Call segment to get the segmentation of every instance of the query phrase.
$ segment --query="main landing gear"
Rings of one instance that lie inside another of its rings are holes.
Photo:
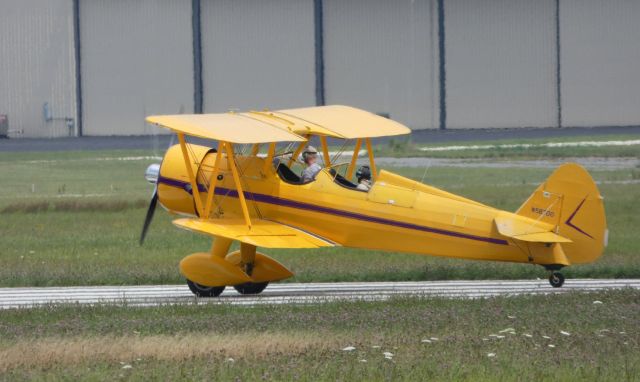
[[[246,283],[234,286],[234,289],[239,293],[245,295],[259,294],[260,293],[268,286],[269,282],[264,282],[260,283]]]
[[[226,286],[214,287],[210,287],[199,284],[187,279],[187,284],[189,288],[193,294],[199,297],[216,297],[220,295],[224,290]]]
[[[229,253],[231,239],[217,237],[214,242],[210,253],[200,252],[191,254],[180,261],[180,271],[187,280],[188,287],[193,294],[199,297],[215,297],[220,296],[227,286],[232,286],[240,295],[257,295],[264,291],[270,282],[277,281],[293,276],[291,272],[275,260],[261,253],[257,253],[255,246],[240,242],[240,250]]]
[[[225,286],[215,287],[210,287],[199,284],[194,282],[190,280],[187,280],[187,284],[189,288],[193,294],[199,297],[217,297],[225,290]],[[269,282],[264,282],[260,283],[246,283],[234,286],[233,286],[235,290],[239,293],[243,295],[252,295],[261,293],[264,289],[268,286]]]

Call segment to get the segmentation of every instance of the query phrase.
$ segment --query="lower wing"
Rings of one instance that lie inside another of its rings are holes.
[[[337,245],[328,240],[297,228],[270,220],[260,219],[252,219],[252,224],[251,228],[246,226],[244,219],[229,218],[211,219],[206,220],[202,219],[182,218],[173,221],[173,224],[181,228],[214,236],[219,236],[253,245],[257,247],[272,248],[307,248],[330,247]]]

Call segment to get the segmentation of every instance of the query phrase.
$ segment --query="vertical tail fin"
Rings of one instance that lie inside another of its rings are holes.
[[[606,244],[608,234],[603,199],[593,179],[583,167],[574,163],[567,163],[557,168],[545,182],[541,184],[516,212],[517,214],[552,224],[556,227],[555,233],[571,239],[573,243],[563,243],[562,248],[571,264],[586,263],[594,261],[601,255]]]

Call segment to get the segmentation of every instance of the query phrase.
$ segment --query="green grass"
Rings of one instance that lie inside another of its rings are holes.
[[[388,143],[375,146],[374,151],[377,156],[406,157],[462,158],[491,158],[508,160],[513,158],[524,159],[539,159],[577,157],[640,157],[640,145],[630,146],[583,147],[550,147],[508,148],[497,147],[471,150],[459,149],[447,151],[423,151],[419,148],[455,146],[522,144],[528,144],[539,145],[551,141],[543,138],[478,141],[470,141],[443,143],[413,143],[410,136],[391,139]],[[638,140],[640,136],[635,134],[617,135],[575,136],[553,138],[552,142],[610,141],[621,140]]]
[[[152,186],[145,182],[142,175],[152,159],[130,160],[103,160],[107,158],[146,156],[148,152],[95,151],[91,152],[0,154],[0,177],[2,184],[0,191],[0,286],[30,286],[183,283],[176,266],[186,254],[209,249],[210,241],[207,237],[176,229],[171,223],[172,217],[159,208],[144,246],[140,247],[137,242]],[[348,281],[525,278],[545,277],[542,268],[528,265],[469,261],[344,248],[314,250],[266,250],[297,274],[287,281]],[[634,183],[640,176],[640,168],[591,172],[596,180],[606,182],[599,187],[604,196],[610,233],[609,246],[601,259],[592,264],[566,268],[566,277],[640,277],[640,241],[636,235],[640,222],[636,201],[640,200],[640,184]],[[434,167],[426,171],[425,182],[506,210],[515,210],[550,173],[548,169],[526,168],[460,168]],[[419,180],[425,175],[424,168],[397,168],[392,170]]]
[[[289,305],[246,307],[211,305],[180,305],[144,308],[97,306],[62,306],[20,310],[0,311],[0,379],[73,380],[79,379],[102,380],[123,379],[136,380],[345,380],[379,381],[388,380],[555,381],[559,380],[640,381],[640,292],[627,290],[584,294],[575,293],[468,300],[429,298],[392,299],[386,302],[341,302],[301,306]],[[393,353],[392,359],[385,359],[383,352]],[[356,347],[354,351],[342,351],[347,346]],[[431,343],[421,342],[432,337]]]

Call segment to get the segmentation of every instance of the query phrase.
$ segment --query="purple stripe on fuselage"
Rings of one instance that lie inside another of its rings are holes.
[[[269,195],[244,191],[245,198],[258,202],[266,203],[280,206],[311,211],[380,224],[432,233],[502,245],[508,245],[507,240],[480,236],[419,225],[366,215],[348,211],[340,210],[308,203],[291,200]],[[182,188],[189,192],[189,183],[173,179],[163,177],[159,177],[158,182],[172,186]],[[216,195],[224,195],[237,198],[239,193],[235,190],[220,187],[216,187],[215,191]],[[204,193],[207,189],[199,183],[199,190]]]

